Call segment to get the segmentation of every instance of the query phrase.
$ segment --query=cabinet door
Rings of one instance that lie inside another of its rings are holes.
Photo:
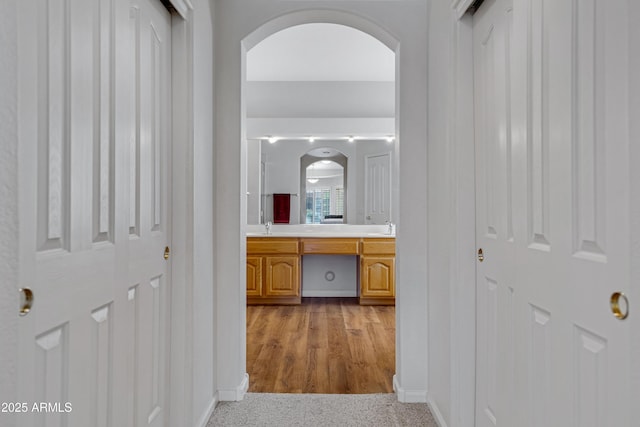
[[[395,297],[395,256],[363,256],[361,259],[361,297]]]
[[[262,269],[262,262],[263,258],[258,256],[246,256],[246,277],[247,297],[258,297],[262,296],[262,282],[263,278]]]
[[[299,296],[299,256],[266,256],[265,260],[266,278],[265,283],[266,287],[264,296]]]

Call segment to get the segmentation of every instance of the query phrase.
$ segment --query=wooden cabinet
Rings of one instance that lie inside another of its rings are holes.
[[[299,283],[299,256],[264,256],[265,270],[265,289],[264,296],[272,297],[285,296],[298,296],[300,288]]]
[[[246,260],[246,265],[247,297],[260,297],[262,294],[263,285],[262,287],[263,280],[262,267],[263,261],[263,257],[259,256],[253,256],[247,255]]]
[[[360,262],[360,305],[395,305],[395,239],[372,239],[362,239]]]
[[[301,238],[301,250],[302,254],[319,254],[342,255],[359,255],[359,244],[361,239],[357,238]]]
[[[359,277],[360,293],[360,305],[395,305],[395,238],[346,238],[248,237],[247,241],[246,274],[247,304],[301,304],[301,256],[308,255],[339,254],[344,255],[359,255],[360,259]]]
[[[246,283],[247,289],[247,304],[297,304],[301,303],[300,282],[300,266],[299,243],[297,238],[247,238],[247,279]]]

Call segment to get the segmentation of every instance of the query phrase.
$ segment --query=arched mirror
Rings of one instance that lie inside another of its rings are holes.
[[[336,224],[347,223],[346,213],[347,195],[347,167],[348,159],[344,154],[333,148],[326,147],[312,150],[300,158],[300,196],[303,198],[301,202],[300,222],[304,224]]]

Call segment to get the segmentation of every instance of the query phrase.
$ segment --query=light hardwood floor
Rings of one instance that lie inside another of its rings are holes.
[[[392,377],[395,371],[395,306],[358,306],[356,298],[304,298],[301,306],[247,306],[247,369],[250,380],[250,392],[304,393],[392,393]]]

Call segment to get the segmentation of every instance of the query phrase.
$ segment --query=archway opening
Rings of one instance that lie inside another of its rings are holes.
[[[268,23],[245,40],[248,50],[243,94],[246,111],[243,128],[247,143],[247,218],[261,218],[266,224],[273,208],[270,202],[275,194],[289,194],[291,200],[294,223],[326,223],[333,216],[341,216],[342,223],[365,224],[364,191],[366,158],[372,154],[398,155],[396,132],[396,57],[389,38],[382,41],[359,29],[336,23],[318,22],[284,25],[285,18],[280,18],[280,24]],[[267,308],[247,309],[247,370],[252,379],[250,391],[281,392],[370,393],[392,391],[392,376],[395,371],[395,338],[382,333],[377,336],[385,341],[377,346],[392,349],[384,357],[388,362],[379,374],[371,372],[361,374],[377,378],[372,388],[351,388],[344,383],[344,388],[318,389],[305,378],[301,379],[306,385],[301,390],[291,383],[291,378],[276,380],[276,384],[265,385],[258,372],[249,365],[265,358],[277,358],[273,346],[264,346],[265,332],[255,333],[256,319],[263,317]],[[311,216],[308,208],[308,191],[320,181],[316,168],[321,159],[311,153],[327,147],[341,154],[330,159],[342,166],[344,183],[342,190],[342,214],[332,213],[331,209],[314,215],[315,207],[327,210],[323,203],[319,203],[312,197]],[[322,350],[310,345],[300,351],[300,344],[316,339],[309,335],[299,336],[293,351],[290,334],[270,338],[289,355],[291,350],[306,362],[292,368],[274,369],[284,372],[308,368],[308,359],[312,353],[321,354]],[[335,306],[327,305],[324,310],[344,313],[357,308],[342,299]],[[389,318],[395,327],[395,309],[391,307],[378,307],[380,317]],[[389,215],[382,222],[395,220],[390,215],[399,211],[390,206],[397,197],[389,198]],[[388,188],[397,188],[398,170],[390,170],[388,179],[397,181]],[[335,360],[334,362],[366,366],[368,362]],[[329,269],[323,277],[327,280],[336,278],[333,269]],[[316,182],[309,182],[309,167],[314,168]],[[343,344],[333,343],[334,349],[354,344],[345,339]],[[350,262],[357,268],[357,262],[343,260],[342,268]],[[288,389],[277,386],[285,382],[289,384]],[[306,318],[309,323],[314,315],[309,314]],[[291,308],[283,308],[280,313],[288,312]],[[322,259],[324,265],[332,260]],[[258,32],[267,36],[260,39]],[[375,343],[370,354],[375,354]]]

